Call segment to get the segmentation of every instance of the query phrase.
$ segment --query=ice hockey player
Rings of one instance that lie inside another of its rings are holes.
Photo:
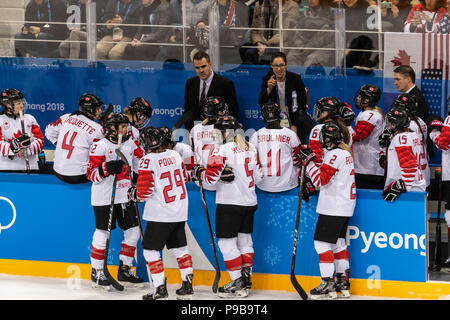
[[[396,97],[393,102],[393,107],[404,108],[406,111],[410,120],[409,125],[409,129],[417,134],[417,136],[421,139],[422,145],[421,151],[417,159],[418,159],[421,171],[427,187],[430,183],[430,178],[431,172],[428,164],[429,158],[427,150],[428,150],[427,145],[427,124],[420,118],[416,116],[418,103],[415,96],[409,93],[404,93]]]
[[[353,138],[353,144],[355,175],[356,187],[364,189],[383,189],[384,183],[384,169],[380,166],[379,161],[381,150],[379,143],[379,138],[385,126],[384,121],[384,116],[381,110],[377,105],[381,97],[381,89],[375,85],[369,84],[365,84],[359,88],[355,96],[355,107],[361,110],[356,119]]]
[[[218,118],[214,126],[223,143],[215,153],[210,157],[206,168],[199,166],[194,167],[193,174],[197,179],[202,179],[204,185],[216,185],[216,199],[217,207],[215,217],[215,229],[219,247],[222,253],[231,281],[218,289],[218,295],[225,298],[232,297],[248,297],[248,291],[251,287],[251,277],[254,253],[252,238],[254,214],[257,208],[257,197],[255,191],[255,184],[260,182],[262,178],[262,172],[257,160],[257,152],[255,147],[247,142],[237,131],[241,127],[234,117],[228,116]],[[228,171],[226,178],[222,177],[226,167]]]
[[[450,95],[447,100],[447,116],[444,121],[440,116],[431,116],[429,120],[429,136],[438,149],[442,151],[442,181],[444,190],[448,190],[444,194],[443,200],[446,202],[445,207],[446,211],[444,216],[448,229],[449,239],[450,237],[450,167]],[[448,271],[450,270],[450,257],[444,262],[442,267]]]
[[[2,108],[0,115],[0,171],[21,171],[30,170],[35,172],[39,169],[36,155],[42,151],[44,143],[44,137],[35,117],[29,114],[25,114],[27,104],[21,91],[11,88],[3,90],[0,94],[0,104]],[[20,112],[23,112],[23,117],[25,132],[23,132],[20,116]],[[27,158],[29,163],[29,168],[27,168],[26,161]]]
[[[142,130],[140,137],[142,146],[147,154],[139,160],[139,174],[136,189],[128,191],[132,200],[145,201],[143,219],[147,221],[143,242],[144,255],[150,271],[152,282],[156,290],[143,296],[143,300],[153,300],[168,299],[168,294],[165,277],[164,267],[161,257],[160,252],[165,246],[173,253],[177,260],[182,278],[182,286],[176,291],[177,299],[192,299],[194,291],[192,286],[193,274],[192,260],[187,243],[185,231],[185,224],[188,218],[188,196],[185,185],[187,178],[183,162],[179,154],[175,151],[162,145],[163,140],[160,129],[149,127]]]
[[[207,164],[209,156],[211,156],[215,150],[216,151],[220,144],[215,134],[214,125],[218,117],[228,115],[229,113],[228,107],[222,97],[209,96],[203,101],[200,107],[200,113],[203,120],[202,122],[197,124],[191,129],[190,134],[194,148],[195,158],[198,164],[205,168]],[[203,187],[205,190],[214,191],[216,186],[204,184]]]
[[[422,151],[422,147],[421,140],[416,133],[409,130],[410,119],[404,108],[393,107],[385,116],[386,122],[386,129],[392,132],[392,138],[387,149],[386,179],[383,194],[384,200],[393,202],[401,193],[409,191],[425,191],[426,186],[417,159]]]
[[[161,132],[162,146],[166,149],[173,149],[179,153],[183,161],[185,168],[187,176],[191,177],[191,171],[195,163],[194,156],[191,146],[182,142],[176,142],[173,138],[173,132],[167,127],[164,126],[159,128]]]
[[[310,291],[310,297],[314,299],[338,297],[337,292],[342,297],[349,297],[350,284],[349,279],[349,253],[347,249],[345,238],[349,219],[353,214],[356,200],[356,192],[353,159],[351,149],[345,144],[341,127],[333,122],[325,122],[321,128],[319,139],[323,148],[327,149],[321,167],[314,162],[315,155],[312,149],[302,146],[299,152],[299,156],[305,168],[305,173],[311,180],[316,188],[320,190],[317,207],[318,218],[314,236],[314,247],[319,256],[319,266],[321,278],[321,284]],[[333,279],[336,272],[336,280]]]
[[[99,97],[93,94],[85,93],[80,97],[78,105],[80,109],[70,114],[68,113],[61,116],[53,123],[48,124],[45,130],[45,137],[56,146],[54,156],[54,162],[53,167],[56,177],[67,183],[78,184],[89,182],[86,176],[86,172],[89,161],[89,151],[93,143],[98,141],[104,137],[102,125],[95,121],[100,119],[102,115],[102,109],[103,103]]]
[[[130,173],[122,160],[117,158],[115,151],[118,147],[131,165],[137,145],[128,137],[128,119],[125,114],[111,113],[103,122],[105,137],[92,145],[89,157],[89,164],[86,175],[92,183],[91,192],[91,202],[94,212],[96,229],[94,233],[91,248],[91,258],[92,272],[91,279],[93,287],[110,290],[110,283],[103,273],[104,260],[107,238],[108,225],[113,188],[114,179],[117,174],[113,213],[113,222],[110,230],[115,229],[116,221],[125,234],[121,245],[120,258],[120,264],[117,277],[118,281],[127,286],[143,287],[143,279],[135,276],[131,269],[138,240],[140,236],[139,223],[134,206],[129,200],[127,191],[131,186]],[[121,144],[119,144],[120,137],[121,135]]]
[[[298,178],[300,163],[298,156],[300,141],[296,133],[287,127],[281,127],[280,122],[280,107],[275,103],[267,103],[262,106],[261,113],[266,126],[254,133],[250,139],[250,144],[256,147],[260,164],[264,177],[256,186],[265,192],[280,192],[289,190],[298,186]]]

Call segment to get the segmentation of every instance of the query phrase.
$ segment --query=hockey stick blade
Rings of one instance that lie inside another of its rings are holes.
[[[104,265],[103,271],[105,276],[111,284],[113,288],[114,288],[119,291],[123,291],[124,290],[124,286],[122,285],[116,280],[112,277],[106,265]]]

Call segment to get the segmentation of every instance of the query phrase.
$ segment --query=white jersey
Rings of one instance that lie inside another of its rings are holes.
[[[392,139],[387,152],[387,172],[386,176],[385,187],[398,180],[402,179],[405,183],[407,191],[425,191],[426,184],[419,166],[419,162],[416,160],[420,157],[420,153],[422,149],[422,144],[420,139],[415,132],[403,132],[395,135]]]
[[[192,169],[195,164],[194,159],[194,155],[192,150],[190,146],[184,143],[178,142],[174,146],[173,150],[177,151],[180,155],[184,164],[186,170],[189,176]]]
[[[273,129],[262,128],[252,135],[249,142],[257,148],[259,162],[263,173],[263,179],[256,186],[265,192],[280,192],[292,189],[298,186],[298,177],[300,162],[298,155],[300,141],[296,133],[289,128]]]
[[[450,115],[445,120],[441,131],[437,130],[430,131],[430,137],[438,149],[442,151],[442,159],[441,163],[442,169],[442,181],[450,181]]]
[[[132,166],[133,168],[133,172],[137,174],[138,172],[138,164],[139,160],[143,155],[143,151],[140,147],[139,132],[134,126],[129,125],[128,128],[128,133],[129,137],[133,140],[137,147],[139,147],[140,148],[136,149],[137,153],[133,158],[133,162]]]
[[[118,145],[111,142],[108,139],[104,138],[92,145],[89,157],[89,164],[86,175],[89,180],[93,182],[91,189],[91,205],[96,206],[101,206],[110,205],[113,187],[114,175],[108,173],[106,167],[106,162],[118,159],[115,151],[118,147]],[[127,191],[131,186],[130,173],[127,166],[124,165],[121,173],[117,175],[117,181],[114,204],[128,203],[128,198]],[[131,166],[135,150],[137,148],[134,142],[130,138],[121,145],[120,149]],[[105,176],[104,178],[100,175],[99,170],[100,165]]]
[[[384,120],[382,114],[375,110],[368,110],[366,109],[358,114],[356,121],[353,137],[354,143],[353,141],[354,164],[356,173],[381,176],[384,176],[384,169],[379,165],[379,161],[381,148],[379,144],[379,137],[383,131],[384,127]]]
[[[327,152],[323,159],[323,164],[319,167],[313,161],[309,162],[306,168],[306,174],[311,180],[316,188],[320,190],[316,212],[325,215],[351,217],[353,214],[356,202],[356,189],[354,171],[354,165],[352,156],[348,151],[336,148]]]
[[[139,162],[139,173],[137,185],[137,194],[139,198],[146,201],[143,216],[146,221],[165,222],[179,222],[186,221],[188,217],[188,196],[185,185],[187,180],[183,162],[178,152],[169,149],[159,153],[150,153],[141,158]]]
[[[206,167],[208,162],[209,157],[215,152],[216,152],[221,144],[221,142],[217,139],[214,128],[214,125],[203,125],[199,123],[192,128],[190,132],[194,146],[194,158],[197,164]],[[212,185],[203,185],[204,189],[214,191],[216,187]],[[198,182],[195,183],[198,185]]]
[[[251,144],[247,144],[243,149],[234,142],[230,142],[220,146],[218,151],[211,156],[205,171],[202,172],[202,177],[203,185],[216,185],[216,204],[226,204],[244,206],[252,206],[257,205],[257,198],[255,190],[255,184],[259,183],[263,177],[261,169],[257,159],[257,152],[255,147]],[[224,182],[220,180],[220,176],[226,165],[231,168],[235,177],[233,182]]]
[[[416,133],[419,138],[421,139],[422,145],[421,151],[418,159],[419,161],[421,171],[427,187],[430,183],[430,177],[431,175],[429,165],[429,158],[426,145],[426,141],[427,133],[428,129],[426,124],[421,118],[417,118],[417,122],[413,120],[410,121],[409,129]]]
[[[13,118],[4,114],[0,116],[0,170],[26,170],[26,160],[25,155],[15,155],[10,148],[11,141],[17,138],[23,134],[22,129],[21,122],[19,117]],[[39,170],[36,155],[42,151],[44,143],[44,137],[39,125],[36,120],[35,117],[29,114],[23,114],[25,132],[31,139],[31,143],[27,150],[30,168],[32,170]]]
[[[103,138],[103,131],[101,125],[81,114],[76,115],[64,114],[55,122],[47,125],[45,132],[47,139],[56,145],[54,157],[54,170],[61,175],[70,176],[85,175],[88,166],[89,158],[89,150],[93,143]]]

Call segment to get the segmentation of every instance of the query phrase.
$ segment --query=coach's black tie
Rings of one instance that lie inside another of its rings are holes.
[[[206,97],[206,81],[203,81],[203,86],[200,99],[200,103],[202,103]]]

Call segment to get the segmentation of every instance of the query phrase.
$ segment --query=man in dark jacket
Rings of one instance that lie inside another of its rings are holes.
[[[26,7],[25,12],[25,23],[21,31],[15,35],[15,51],[17,57],[23,57],[27,54],[36,57],[58,57],[58,47],[59,43],[53,40],[63,40],[68,30],[65,23],[67,19],[66,6],[64,0],[31,0]],[[29,41],[31,40],[39,40],[37,41]]]
[[[281,52],[277,52],[272,56],[271,63],[271,69],[263,78],[261,91],[259,97],[258,103],[261,107],[268,102],[273,102],[279,104],[281,111],[281,125],[288,127],[295,131],[303,144],[305,144],[310,131],[314,125],[313,121],[306,112],[306,103],[307,99],[304,85],[300,75],[286,70],[287,64],[287,60],[285,54]]]

